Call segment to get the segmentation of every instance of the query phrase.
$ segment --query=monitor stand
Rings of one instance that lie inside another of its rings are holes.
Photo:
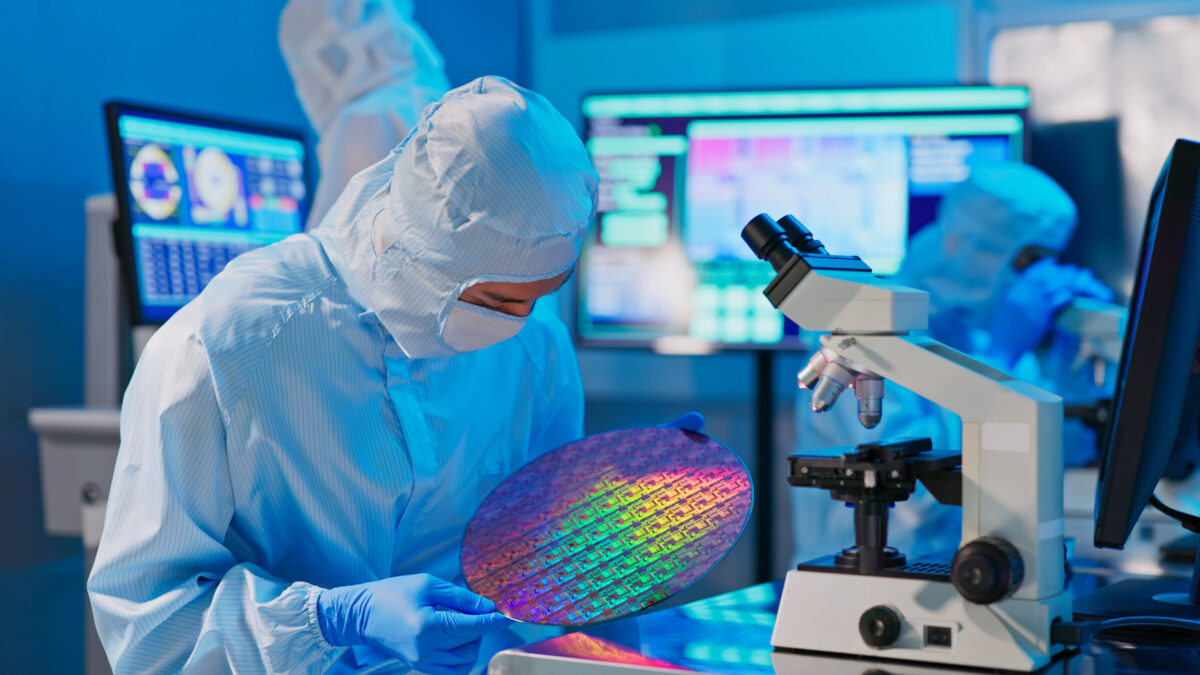
[[[1130,616],[1152,616],[1200,620],[1200,554],[1194,559],[1191,577],[1168,576],[1126,579],[1101,588],[1075,601],[1074,608],[1075,620],[1103,619]]]
[[[1197,549],[1200,545],[1200,536],[1195,533],[1188,533],[1159,546],[1160,558],[1164,563],[1183,564],[1193,564],[1197,553]]]

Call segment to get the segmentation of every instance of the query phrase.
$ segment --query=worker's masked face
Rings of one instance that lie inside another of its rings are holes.
[[[440,333],[442,340],[455,351],[462,352],[476,351],[493,345],[515,336],[524,325],[526,317],[514,316],[488,308],[478,306],[456,299],[442,325]]]
[[[598,179],[578,135],[547,100],[500,78],[485,77],[452,91],[426,108],[413,131],[386,159],[356,175],[315,234],[340,253],[340,269],[352,281],[365,308],[371,311],[409,359],[442,358],[491,346],[518,334],[534,299],[553,290],[574,263],[595,209]],[[477,302],[469,289],[492,283],[508,286],[530,284],[497,303]]]

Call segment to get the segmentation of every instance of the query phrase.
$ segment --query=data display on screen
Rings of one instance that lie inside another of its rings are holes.
[[[878,275],[890,275],[899,270],[910,237],[934,220],[942,195],[980,162],[1023,159],[1028,91],[1018,87],[945,87],[941,88],[740,93],[593,95],[583,101],[588,148],[602,180],[596,227],[583,251],[576,330],[584,342],[646,345],[799,346],[799,328],[782,317],[760,293],[773,276],[769,267],[758,263],[740,237],[741,229],[755,214],[794,215],[811,229],[831,253],[860,255]]]
[[[303,139],[291,133],[231,128],[226,125],[150,111],[133,111],[110,106],[110,133],[115,133],[114,146],[118,190],[125,190],[122,216],[128,229],[139,318],[143,322],[162,322],[195,296],[236,256],[302,231],[309,200]]]

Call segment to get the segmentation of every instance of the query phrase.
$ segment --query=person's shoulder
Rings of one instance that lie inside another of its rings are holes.
[[[193,302],[203,332],[218,330],[226,334],[230,328],[236,329],[238,334],[248,338],[263,332],[270,333],[276,325],[288,317],[292,308],[302,305],[328,289],[336,279],[336,275],[317,242],[307,235],[295,235],[277,243],[247,252],[234,259],[216,276]]]
[[[314,306],[350,308],[352,302],[318,243],[307,235],[297,235],[275,244],[240,255],[215,277],[198,297],[186,306],[171,321],[179,323],[172,332],[177,339],[196,339],[205,347],[217,386],[233,387],[250,372],[280,335],[296,324],[321,319]]]
[[[270,245],[248,251],[231,260],[221,272],[215,276],[198,298],[216,300],[230,295],[238,297],[248,294],[261,295],[279,299],[298,293],[302,294],[311,287],[319,285],[335,275],[317,240],[306,234],[297,234]]]

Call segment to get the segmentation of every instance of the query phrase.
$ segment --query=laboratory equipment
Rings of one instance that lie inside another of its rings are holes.
[[[1108,369],[1119,363],[1125,335],[1125,328],[1129,314],[1127,307],[1085,296],[1079,296],[1057,314],[1054,324],[1059,331],[1078,338],[1079,347],[1071,367],[1073,373],[1085,368],[1091,371],[1092,380],[1096,387],[1103,387],[1108,378]]]
[[[1012,377],[929,338],[910,334],[928,327],[928,294],[878,278],[860,257],[819,254],[813,246],[794,247],[785,229],[763,213],[751,220],[741,235],[757,257],[769,262],[777,275],[763,291],[770,303],[807,330],[830,332],[820,338],[821,348],[799,375],[800,385],[814,388],[813,410],[827,409],[848,386],[857,390],[860,420],[868,427],[886,413],[877,382],[886,378],[961,416],[963,448],[957,453],[933,453],[926,439],[790,458],[792,484],[834,488],[834,497],[855,504],[856,544],[839,559],[832,555],[805,563],[788,572],[771,642],[777,648],[1027,671],[1044,666],[1061,647],[1051,643],[1051,625],[1071,616],[1071,594],[1065,587],[1062,479],[1062,399]],[[929,485],[934,496],[962,506],[962,544],[948,565],[944,559],[906,560],[886,549],[887,505],[911,492],[913,481],[929,471],[942,477],[939,490]]]
[[[111,101],[105,105],[115,190],[119,213],[115,233],[123,273],[130,292],[131,314],[134,324],[160,324],[201,291],[236,255],[281,240],[302,230],[309,202],[306,147],[300,133]]]
[[[1169,471],[1173,458],[1196,453],[1198,418],[1200,414],[1200,170],[1200,142],[1177,140],[1163,168],[1151,198],[1112,410],[1103,443],[1102,465],[1096,500],[1094,540],[1098,547],[1123,548],[1146,504],[1150,504],[1194,530],[1200,529],[1200,517],[1175,512],[1154,497],[1157,484]],[[1190,580],[1168,577],[1122,581],[1079,600],[1076,615],[1092,617],[1131,615],[1167,616],[1200,619],[1200,562]]]
[[[597,227],[581,255],[575,332],[583,343],[593,345],[651,346],[662,351],[697,351],[722,347],[808,347],[797,326],[772,308],[758,292],[771,278],[770,271],[757,264],[727,224],[745,221],[760,210],[795,213],[802,219],[828,225],[823,234],[831,250],[858,252],[878,275],[898,271],[909,238],[934,221],[942,195],[977,163],[1024,159],[1027,153],[1025,114],[1029,93],[1021,87],[938,87],[902,89],[594,95],[583,99],[589,150],[601,178]]]
[[[752,586],[682,605],[592,626],[549,639],[505,649],[491,659],[488,672],[492,675],[645,675],[682,672],[733,675],[977,675],[988,672],[973,668],[877,659],[849,658],[824,654],[772,650],[770,639],[784,584],[778,581]],[[1108,675],[1195,673],[1200,662],[1200,645],[1193,643],[1187,645],[1131,644],[1121,641],[1102,641],[1056,660],[1039,672],[1043,675],[1089,674]]]
[[[1070,376],[1088,384],[1092,389],[1082,396],[1077,392],[1062,391],[1065,418],[1078,420],[1091,429],[1101,433],[1111,416],[1111,397],[1096,398],[1096,392],[1111,392],[1115,372],[1120,360],[1129,313],[1128,307],[1081,295],[1056,314],[1053,329],[1076,340],[1075,351],[1067,370]],[[1091,527],[1091,491],[1087,492],[1088,509],[1087,526]],[[1096,433],[1095,448],[1100,451],[1101,434]],[[1067,495],[1067,503],[1072,502],[1072,495]]]
[[[769,637],[782,584],[774,581],[671,608],[663,609],[593,626],[551,639],[501,652],[491,660],[489,672],[493,675],[570,675],[578,673],[627,673],[706,672],[729,674],[774,673]],[[870,664],[856,662],[859,674]],[[834,671],[818,667],[812,673],[829,673]]]
[[[115,197],[110,194],[90,195],[85,202],[85,293],[84,406],[39,407],[28,410],[29,427],[38,437],[38,453],[42,492],[42,511],[45,531],[54,536],[82,537],[85,577],[90,571],[103,525],[103,518],[119,444],[119,402],[132,367],[132,357],[149,336],[130,329],[127,304],[122,290],[113,238],[116,209]],[[107,675],[112,672],[96,632],[92,611],[87,604],[81,616],[85,634],[84,671],[88,675]]]
[[[495,602],[498,611],[521,621],[558,625],[581,625],[617,618],[655,604],[699,580],[733,548],[748,520],[753,499],[751,480],[742,461],[724,445],[702,434],[673,428],[635,428],[596,434],[563,446],[528,463],[493,490],[473,516],[462,541],[462,568],[470,589]]]

